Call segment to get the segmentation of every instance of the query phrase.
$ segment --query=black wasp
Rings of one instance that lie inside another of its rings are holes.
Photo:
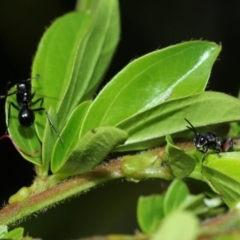
[[[193,137],[194,144],[198,151],[202,152],[204,154],[202,159],[204,159],[207,154],[209,149],[213,151],[218,154],[221,152],[226,152],[232,150],[233,146],[233,140],[230,138],[226,140],[223,140],[217,136],[218,135],[213,132],[209,132],[197,133],[197,132],[193,125],[185,118],[185,121],[191,126],[185,126],[189,129],[194,132],[194,139]]]
[[[15,84],[11,83],[13,82],[8,82],[7,87],[8,91],[11,85],[16,85],[16,90],[12,92],[5,95],[1,95],[0,98],[1,99],[5,98],[12,95],[16,94],[16,98],[18,105],[18,107],[15,103],[11,102],[9,103],[8,114],[8,124],[7,128],[8,128],[11,114],[11,107],[13,107],[17,110],[19,111],[18,118],[20,124],[24,127],[30,127],[34,122],[35,118],[35,114],[34,112],[44,111],[48,120],[50,125],[53,129],[62,142],[63,142],[63,140],[54,126],[52,121],[48,113],[44,107],[42,107],[44,99],[45,98],[41,97],[32,102],[32,100],[35,95],[35,92],[31,93],[31,82],[32,78],[28,78],[30,79],[23,80]],[[40,102],[40,107],[34,109],[30,108],[32,106]],[[34,78],[40,78],[40,75],[38,75]]]

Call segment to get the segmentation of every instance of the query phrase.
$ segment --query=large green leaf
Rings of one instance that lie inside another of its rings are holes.
[[[117,151],[125,151],[149,148],[160,145],[165,141],[164,136],[170,134],[175,137],[185,137],[182,131],[186,130],[187,122],[183,119],[186,118],[196,127],[222,123],[232,121],[240,121],[240,100],[231,96],[222,93],[214,92],[205,92],[203,93],[194,95],[179,99],[177,99],[165,102],[138,114],[117,125],[121,129],[125,130],[129,133],[129,137],[125,144],[115,149]],[[177,135],[173,135],[171,134],[177,133]]]
[[[90,15],[86,13],[69,13],[57,19],[47,30],[44,34],[39,44],[37,52],[35,56],[32,68],[32,75],[40,74],[41,78],[39,79],[32,80],[32,85],[37,95],[45,97],[43,106],[47,109],[51,106],[57,111],[63,99],[65,92],[68,87],[70,81],[70,77],[68,72],[74,58],[76,49],[73,47],[76,45],[76,41],[80,42],[88,28],[89,23],[91,19]],[[36,128],[39,133],[39,136],[42,140],[44,127],[46,122],[46,117],[37,113]],[[64,120],[68,117],[67,110],[66,115],[58,116]]]
[[[59,122],[59,131],[63,128],[68,117],[78,104],[86,99],[90,99],[95,92],[110,61],[118,41],[119,35],[119,19],[118,4],[117,0],[102,0],[96,2],[90,12],[88,8],[84,11],[68,14],[56,20],[45,33],[42,38],[40,43],[34,60],[32,72],[33,76],[41,73],[42,79],[33,82],[33,86],[36,90],[38,94],[45,97],[44,107],[47,109],[52,106],[57,110]],[[42,116],[38,116],[36,127],[41,140],[46,120]]]
[[[221,48],[221,47],[214,43],[201,41],[192,41],[183,43],[150,53],[132,62],[116,75],[100,93],[90,108],[81,131],[82,135],[91,129],[98,126],[115,125],[137,113],[143,111],[163,102],[167,99],[174,99],[202,92],[205,88],[213,64]]]
[[[93,0],[90,2],[89,0],[84,2],[90,6],[82,6],[79,11],[89,11],[89,9],[95,9],[95,6],[98,6],[98,14],[95,18],[95,22],[93,22],[91,35],[89,39],[91,42],[86,50],[86,57],[93,52],[88,50],[92,50],[94,48],[99,51],[99,55],[92,75],[89,81],[89,85],[85,91],[84,96],[82,100],[91,98],[96,91],[104,72],[109,64],[110,60],[111,60],[117,44],[119,40],[120,30],[120,22],[118,2],[117,0]],[[93,56],[89,55],[89,62],[93,61]],[[103,41],[101,46],[100,38]]]
[[[72,112],[79,102],[91,98],[95,92],[106,69],[112,56],[119,38],[119,19],[118,4],[117,0],[100,0],[93,19],[92,20],[82,39],[75,44],[73,48],[75,54],[74,58],[70,61],[68,72],[67,72],[69,83],[64,96],[64,100],[61,105],[58,113],[60,117]],[[63,118],[60,122],[60,129],[64,126],[65,122]]]

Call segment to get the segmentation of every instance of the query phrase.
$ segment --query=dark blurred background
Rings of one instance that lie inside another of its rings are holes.
[[[214,41],[222,44],[223,49],[218,60],[215,64],[210,80],[209,90],[221,91],[233,95],[237,95],[240,83],[240,13],[240,1],[236,0],[231,1],[207,0],[197,1],[185,0],[179,1],[147,0],[120,0],[122,30],[120,42],[114,58],[105,78],[106,82],[133,59],[154,50],[192,39],[200,39]],[[152,180],[138,184],[119,181],[107,184],[57,206],[46,213],[42,213],[21,224],[31,236],[47,239],[68,239],[99,234],[116,233],[133,233],[137,228],[135,216],[135,209],[138,196],[161,192],[162,186],[160,180]],[[30,76],[31,64],[40,38],[44,31],[54,19],[74,9],[76,1],[70,0],[0,0],[0,95],[5,94],[5,86],[7,81],[25,79]],[[0,200],[2,204],[7,201],[8,197],[14,193],[21,187],[30,185],[34,175],[33,165],[22,159],[9,140],[5,139],[0,142]],[[0,137],[5,131],[4,100],[0,100]]]

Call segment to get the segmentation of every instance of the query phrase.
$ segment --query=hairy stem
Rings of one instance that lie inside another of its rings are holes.
[[[70,197],[83,192],[104,182],[116,179],[125,177],[129,179],[138,180],[150,178],[160,178],[169,180],[174,178],[171,171],[168,166],[161,166],[161,160],[159,157],[159,149],[157,149],[150,151],[144,153],[147,153],[146,157],[149,158],[149,154],[151,155],[155,155],[155,160],[158,161],[158,164],[152,165],[152,161],[149,161],[148,167],[145,163],[144,168],[138,166],[139,159],[137,157],[135,162],[137,163],[133,164],[132,157],[130,160],[130,164],[128,164],[128,158],[133,156],[126,156],[120,159],[112,161],[109,163],[99,166],[90,172],[80,175],[73,177],[54,186],[44,191],[31,196],[26,199],[22,201],[15,202],[6,206],[0,210],[0,224],[11,224],[31,214],[45,209]],[[132,171],[132,166],[137,168],[135,171]],[[131,167],[131,171],[129,173],[129,166]],[[122,166],[125,165],[125,168]]]

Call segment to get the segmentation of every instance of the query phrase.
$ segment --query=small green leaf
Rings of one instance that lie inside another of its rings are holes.
[[[221,153],[219,158],[216,154],[211,154],[207,155],[204,161],[203,165],[202,174],[208,180],[205,182],[209,183],[215,192],[219,193],[224,201],[230,208],[233,207],[236,202],[240,200],[240,176],[239,172],[240,166],[240,152],[228,152],[226,153]]]
[[[30,188],[26,187],[22,187],[22,188],[18,190],[19,191],[10,197],[8,202],[11,204],[12,203],[16,202],[20,202],[24,200],[29,197],[31,193]]]
[[[59,159],[53,158],[51,169],[53,173],[60,177],[65,177],[83,173],[92,170],[96,166],[101,163],[110,152],[118,145],[124,142],[127,138],[127,133],[117,128],[113,127],[100,127],[91,130],[87,133],[81,138],[79,140],[76,144],[72,150],[71,155],[66,159],[62,159],[64,158]]]
[[[51,160],[54,145],[58,137],[56,133],[50,124],[48,120],[44,131],[42,150],[42,154],[43,158],[41,171],[43,171],[45,175],[47,175],[49,170],[49,164]],[[55,111],[53,107],[51,105],[48,111],[48,113],[50,117],[53,124],[54,124],[54,127],[58,132],[57,116]]]
[[[5,225],[0,225],[0,238],[2,238],[8,231],[8,227]]]
[[[240,103],[239,99],[233,97],[222,93],[214,92],[203,92],[203,93],[165,102],[136,115],[128,119],[117,125],[117,127],[121,128],[129,133],[129,137],[123,146],[119,146],[115,151],[121,151],[138,150],[155,147],[165,142],[165,136],[170,133],[172,137],[185,137],[186,123],[185,118],[192,122],[196,128],[202,126],[240,120]],[[222,106],[217,109],[216,106]],[[214,114],[212,113],[214,108]]]
[[[54,148],[51,161],[52,167],[54,169],[58,169],[62,163],[62,161],[66,160],[71,155],[74,148],[77,143],[78,143],[79,139],[79,134],[81,125],[84,117],[86,113],[92,102],[90,101],[86,101],[79,105],[73,112],[70,116],[68,120],[66,125],[61,133],[61,137],[65,140],[63,144],[59,139],[57,142]]]
[[[221,48],[215,43],[200,41],[192,41],[183,43],[150,53],[133,61],[115,76],[105,87],[96,98],[86,117],[81,133],[82,134],[98,126],[111,125],[115,125],[136,114],[145,110],[153,107],[169,99],[174,99],[202,92],[205,88],[213,64]]]
[[[181,212],[177,211],[170,214],[170,215],[166,216],[156,232],[150,239],[153,240],[158,240],[162,239],[167,240],[173,240],[180,239],[189,240],[193,240],[197,239],[198,234],[199,230],[199,222],[197,218],[192,213],[183,211],[184,212]]]
[[[201,214],[206,213],[209,209],[206,205],[204,201],[205,195],[203,194],[199,194],[197,195],[189,195],[183,203],[182,202],[181,209],[182,209],[190,211],[195,214]]]
[[[175,146],[172,139],[170,135],[167,135],[166,138],[167,145],[166,148],[166,152],[168,156],[169,160],[169,164],[174,175],[179,179],[189,176],[194,169],[196,164],[196,161],[189,155],[183,150]]]
[[[156,230],[159,225],[160,221],[163,217],[163,196],[159,195],[150,195],[152,196],[145,197],[141,196],[138,201],[137,208],[137,215],[138,223],[141,228],[142,231],[147,234],[152,233]]]
[[[189,191],[185,183],[177,179],[173,181],[169,187],[164,198],[163,207],[164,205],[164,214],[166,215],[180,208],[180,207],[183,203],[190,195]]]
[[[9,240],[7,239],[11,240],[9,239],[14,240],[22,240],[23,238],[24,229],[21,227],[17,228],[16,228],[7,233],[1,238],[0,239]]]
[[[126,176],[134,177],[135,174],[138,174],[142,172],[147,170],[147,168],[149,172],[151,168],[156,168],[160,167],[161,163],[157,153],[153,151],[145,151],[147,152],[142,152],[138,154],[134,155],[128,155],[123,157],[122,160],[122,166],[121,166],[123,174]]]

